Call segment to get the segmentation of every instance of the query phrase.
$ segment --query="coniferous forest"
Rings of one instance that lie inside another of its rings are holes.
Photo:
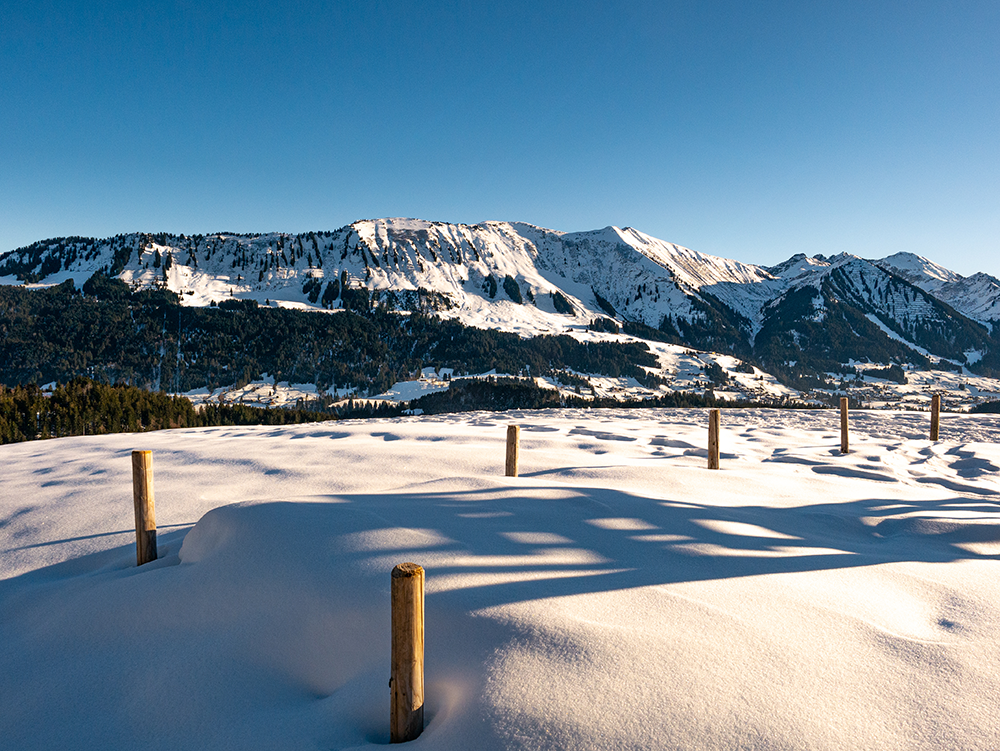
[[[457,375],[496,371],[525,377],[454,382],[448,391],[426,396],[409,406],[425,412],[577,406],[706,406],[714,399],[680,393],[635,403],[586,401],[539,388],[530,378],[544,375],[569,385],[577,378],[571,371],[632,378],[652,388],[661,381],[644,367],[657,367],[658,360],[643,342],[581,342],[564,334],[524,338],[512,333],[479,329],[433,316],[433,293],[418,291],[402,306],[393,292],[355,291],[340,312],[309,312],[258,305],[255,301],[231,299],[209,307],[184,307],[178,295],[166,289],[134,290],[120,280],[98,272],[78,290],[72,281],[42,290],[0,285],[0,443],[49,437],[212,425],[265,424],[401,414],[404,406],[351,402],[334,406],[329,398],[310,405],[327,412],[259,409],[240,405],[207,406],[197,412],[188,400],[168,395],[205,387],[240,386],[268,374],[276,381],[315,383],[321,392],[334,387],[360,395],[381,393],[396,382],[413,378],[425,367],[450,368]],[[771,313],[757,339],[755,351],[737,354],[771,368],[786,384],[805,389],[822,384],[814,373],[844,368],[849,332],[868,332],[875,324],[830,298],[830,314],[822,324],[810,320],[811,297],[789,295],[784,306]],[[657,329],[625,321],[625,333],[679,344],[697,338],[700,332],[667,320]],[[884,348],[872,354],[893,364],[878,374],[902,382],[906,378],[898,363],[914,355],[896,342],[871,335],[864,338]],[[794,321],[800,339],[822,341],[808,356],[785,341],[789,321]],[[706,324],[717,338],[741,324],[706,316]],[[45,383],[64,384],[48,395],[37,386]],[[601,330],[617,330],[618,323],[591,324]]]
[[[48,393],[35,385],[19,386],[11,388],[0,386],[0,444],[53,437],[151,431],[161,429],[225,425],[276,424],[293,424],[330,419],[335,415],[301,410],[268,409],[237,405],[208,405],[197,411],[188,399],[145,390],[132,386],[102,384],[86,378],[78,377]]]
[[[180,306],[178,295],[167,290],[132,291],[122,281],[96,274],[79,291],[70,281],[46,290],[31,291],[17,287],[0,287],[0,382],[9,386],[33,383],[66,382],[81,374],[103,383],[125,383],[146,389],[180,393],[198,388],[246,383],[266,373],[280,381],[315,383],[320,390],[353,387],[357,393],[377,394],[429,366],[452,368],[458,375],[490,370],[538,377],[567,369],[612,376],[630,376],[649,386],[657,382],[641,365],[656,367],[658,361],[643,343],[583,343],[564,335],[523,339],[516,334],[467,327],[455,321],[443,321],[417,310],[410,313],[390,312],[370,298],[349,312],[317,313],[259,306],[253,301],[230,300],[205,308]]]
[[[197,411],[188,399],[165,393],[246,383],[266,373],[278,380],[315,383],[322,390],[335,386],[373,395],[429,366],[451,368],[458,374],[496,370],[528,376],[557,375],[565,380],[568,369],[614,376],[631,376],[650,386],[657,380],[640,366],[658,364],[644,344],[582,343],[567,336],[544,336],[524,340],[515,334],[471,328],[454,321],[443,321],[416,310],[408,314],[386,311],[375,297],[357,301],[352,310],[333,313],[312,313],[261,306],[252,301],[231,300],[206,308],[183,307],[177,295],[167,290],[134,291],[119,280],[97,273],[79,290],[71,281],[42,291],[0,286],[0,443],[42,438],[217,425],[297,423],[324,419],[397,415],[404,407],[353,402],[322,412],[302,410],[271,410],[240,405],[206,405]],[[560,406],[558,396],[519,379],[496,380],[458,387],[450,398],[432,395],[413,407],[428,411]],[[63,384],[46,393],[37,384]]]
[[[78,377],[47,392],[34,384],[11,387],[0,386],[0,444],[59,437],[148,431],[173,428],[244,425],[286,425],[349,418],[394,417],[410,411],[400,404],[377,404],[349,401],[328,411],[301,409],[269,409],[238,404],[204,405],[198,409],[185,397],[147,391],[134,386],[103,384],[84,377]],[[693,394],[671,393],[658,398],[627,401],[561,397],[557,391],[539,387],[533,379],[499,378],[457,380],[447,391],[429,394],[411,403],[410,410],[426,414],[478,410],[539,409],[566,407],[589,408],[629,408],[726,406],[713,398]]]

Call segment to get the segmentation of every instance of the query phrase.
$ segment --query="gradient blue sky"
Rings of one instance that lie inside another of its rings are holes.
[[[519,220],[567,231],[626,225],[703,252],[769,265],[798,252],[880,257],[901,250],[922,254],[961,273],[1000,272],[1000,10],[999,2],[866,2],[803,0],[795,2],[311,2],[289,4],[257,2],[2,2],[0,13],[0,252],[56,235],[106,236],[124,232],[299,231],[333,229],[360,218],[410,216],[443,221]]]

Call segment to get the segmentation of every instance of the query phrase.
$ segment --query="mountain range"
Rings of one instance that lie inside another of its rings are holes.
[[[852,374],[859,364],[904,365],[1000,377],[1000,280],[982,273],[964,277],[917,255],[901,253],[870,261],[845,253],[831,257],[799,254],[776,266],[760,266],[712,256],[654,238],[629,227],[567,233],[516,222],[490,222],[468,225],[395,218],[358,221],[332,232],[187,235],[136,233],[102,239],[71,237],[40,241],[0,256],[0,283],[43,287],[71,280],[79,287],[96,273],[120,280],[132,288],[165,288],[178,294],[184,306],[208,306],[232,299],[251,300],[266,306],[318,311],[367,307],[406,311],[421,310],[474,327],[514,332],[523,337],[593,329],[741,357],[797,387],[822,382],[828,374]]]

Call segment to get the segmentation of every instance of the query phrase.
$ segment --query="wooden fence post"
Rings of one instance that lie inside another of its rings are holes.
[[[932,397],[931,412],[930,440],[935,442],[939,440],[940,415],[941,407],[941,394],[935,394]]]
[[[399,743],[413,740],[421,734],[424,723],[424,569],[417,564],[406,562],[395,566],[391,575],[391,603],[392,617],[391,654],[391,698],[390,743]]]
[[[845,454],[849,452],[849,426],[848,417],[849,401],[847,397],[840,397],[840,414],[841,436],[841,453]]]
[[[507,429],[506,460],[505,474],[509,477],[518,477],[519,448],[519,439],[520,427],[515,425],[509,425]]]
[[[720,469],[720,409],[711,409],[709,412],[709,434],[708,457],[708,469]]]
[[[152,451],[132,451],[133,494],[137,542],[137,565],[139,566],[157,559],[156,527],[154,501]]]

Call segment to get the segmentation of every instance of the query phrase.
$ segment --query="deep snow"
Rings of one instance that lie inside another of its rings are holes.
[[[283,427],[219,428],[53,440],[0,447],[0,747],[15,749],[267,749],[368,748],[388,743],[388,575],[393,564],[411,559],[427,569],[427,727],[414,749],[995,749],[1000,747],[1000,515],[1000,417],[944,414],[940,443],[928,442],[926,413],[874,412],[852,414],[852,454],[840,456],[836,412],[723,411],[723,470],[705,469],[706,412],[700,410],[594,411],[473,414]],[[129,451],[153,449],[161,559],[135,569]],[[522,425],[521,478],[502,477],[505,428],[510,421]]]

